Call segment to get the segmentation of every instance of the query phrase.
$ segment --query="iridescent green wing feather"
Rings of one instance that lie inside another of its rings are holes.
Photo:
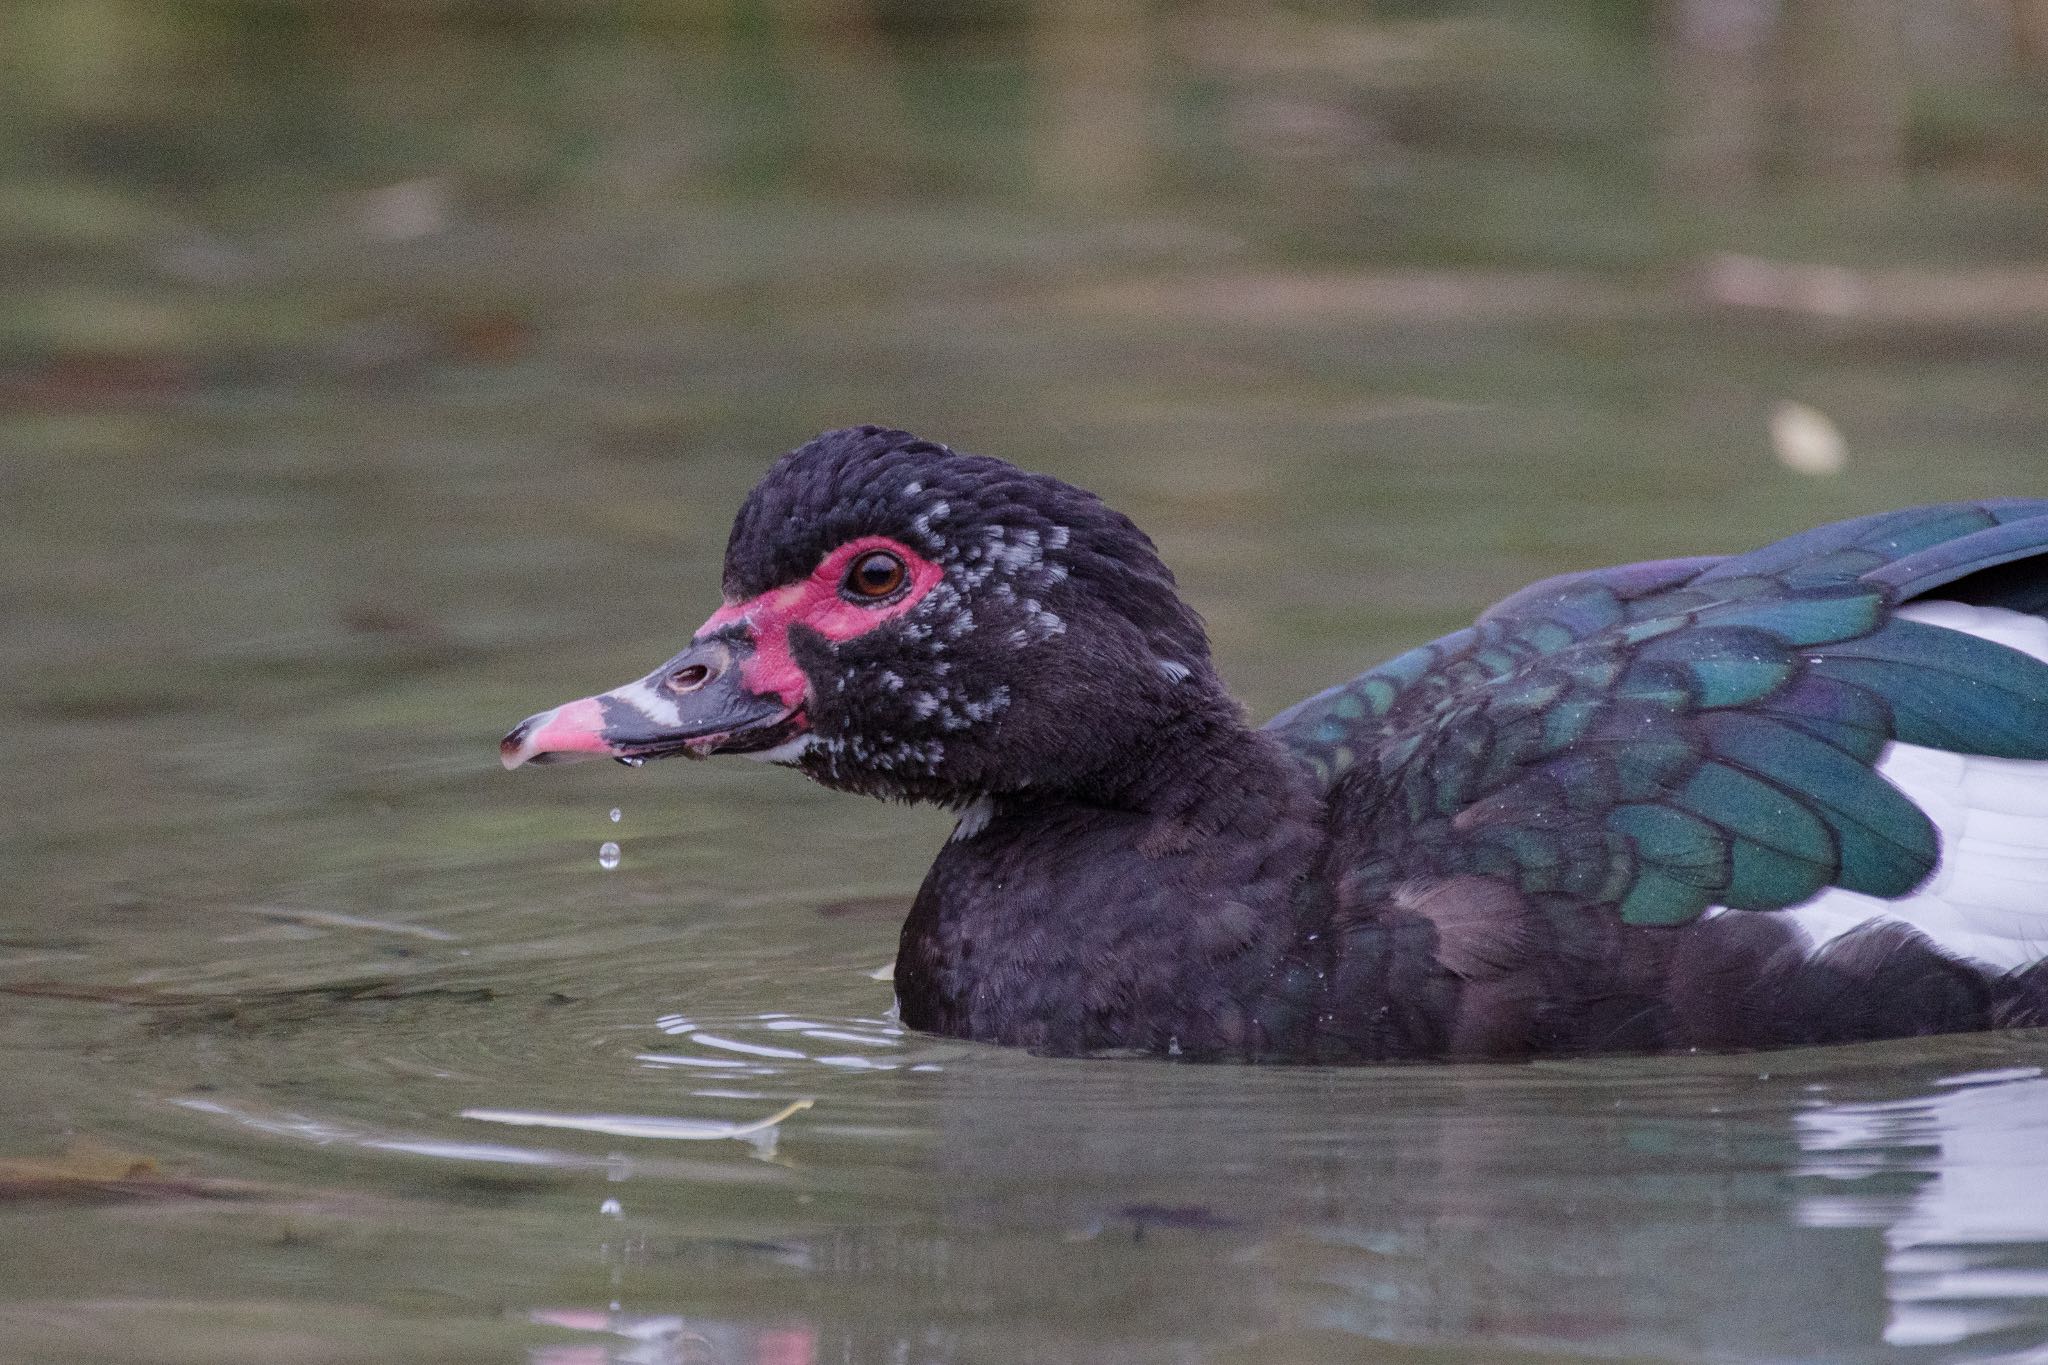
[[[1940,854],[1929,819],[1872,767],[1890,740],[2004,758],[2048,759],[2048,665],[1995,643],[1897,617],[1896,608],[1925,593],[2037,612],[2048,597],[2048,502],[2011,500],[1916,509],[1825,526],[1740,557],[1639,564],[1545,580],[1489,609],[1475,624],[1294,707],[1269,726],[1331,785],[1333,803],[1371,824],[1346,875],[1352,887],[1393,886],[1416,875],[1473,874],[1510,879],[1525,893],[1614,906],[1629,924],[1682,924],[1712,905],[1761,910],[1799,905],[1827,886],[1898,898],[1927,878]]]

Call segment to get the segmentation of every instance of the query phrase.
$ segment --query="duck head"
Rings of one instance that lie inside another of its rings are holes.
[[[1234,710],[1212,671],[1206,635],[1148,537],[1090,493],[1057,480],[878,426],[830,431],[780,458],[744,500],[724,554],[723,599],[682,651],[638,681],[528,717],[500,745],[505,766],[607,755],[630,763],[674,755],[738,754],[792,766],[835,789],[956,806],[1005,793],[1087,789],[1159,743],[1181,718]]]

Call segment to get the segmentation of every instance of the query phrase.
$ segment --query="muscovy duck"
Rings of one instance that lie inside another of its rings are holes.
[[[724,600],[682,652],[640,681],[530,717],[502,740],[503,762],[737,754],[792,767],[829,787],[960,811],[903,927],[894,977],[904,1023],[923,1031],[1069,1054],[1132,1050],[1194,1058],[1314,1062],[1776,1046],[2048,1024],[2048,500],[2003,500],[1912,509],[1825,526],[1746,554],[1634,564],[1545,579],[1488,609],[1473,624],[1250,727],[1212,668],[1205,630],[1144,533],[1093,495],[1058,480],[873,425],[823,434],[777,461],[739,509],[723,563]]]

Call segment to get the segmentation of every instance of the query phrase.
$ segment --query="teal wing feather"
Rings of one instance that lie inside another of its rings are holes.
[[[1764,911],[1801,904],[1829,885],[1894,898],[1924,882],[1940,856],[1928,818],[1872,766],[1892,739],[1965,753],[2048,760],[2048,665],[2002,645],[1898,617],[1897,608],[1926,593],[2037,612],[2048,598],[2048,501],[2009,500],[1921,508],[1824,526],[1739,557],[1651,562],[1548,579],[1506,599],[1464,629],[1295,706],[1268,726],[1330,786],[1339,866],[1351,896],[1383,895],[1421,876],[1476,875],[1511,880],[1528,898],[1612,907],[1627,924],[1681,924],[1713,905]]]

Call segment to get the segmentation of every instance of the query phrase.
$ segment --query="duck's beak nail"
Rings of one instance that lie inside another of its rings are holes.
[[[599,700],[593,697],[574,701],[527,718],[505,736],[500,745],[501,762],[508,771],[527,763],[565,762],[610,755],[612,746],[605,736],[605,713]]]

